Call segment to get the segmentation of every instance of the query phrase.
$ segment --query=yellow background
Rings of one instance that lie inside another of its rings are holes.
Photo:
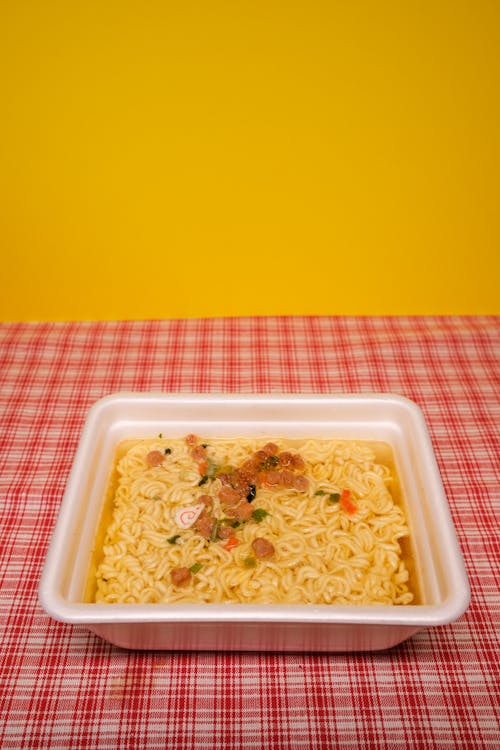
[[[401,2],[350,0],[160,2],[3,0],[0,6],[0,161],[1,320],[179,317],[268,314],[500,314],[499,190],[500,3],[496,0]]]

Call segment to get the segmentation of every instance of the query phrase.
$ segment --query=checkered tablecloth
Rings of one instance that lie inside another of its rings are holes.
[[[310,748],[499,748],[499,533],[500,317],[341,318],[318,317],[260,318],[155,321],[0,324],[0,626],[1,630],[0,743],[1,748]],[[40,573],[87,410],[100,397],[120,390],[180,392],[243,392],[326,393],[375,391],[399,393],[416,401],[425,413],[471,584],[472,598],[468,612],[451,625],[419,633],[391,651],[356,654],[301,654],[127,652],[110,645],[83,629],[52,621],[39,606],[37,592]]]

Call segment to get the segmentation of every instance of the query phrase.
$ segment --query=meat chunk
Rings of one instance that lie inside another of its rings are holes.
[[[262,449],[253,454],[253,461],[257,467],[260,463],[261,463],[265,462],[268,456],[268,454]]]
[[[284,469],[280,472],[281,474],[281,483],[284,487],[289,488],[293,488],[296,477],[292,471],[288,469]]]
[[[207,539],[209,539],[211,536],[215,522],[213,517],[204,509],[198,518],[193,525],[193,529],[197,531],[199,534]]]
[[[237,504],[241,501],[241,493],[231,487],[224,485],[218,494],[221,504],[225,507],[229,506],[233,506]]]
[[[272,543],[266,539],[262,537],[258,537],[252,541],[252,547],[255,553],[255,556],[259,559],[268,559],[272,557],[275,553],[275,549]]]
[[[287,451],[285,451],[278,454],[278,456],[279,462],[281,466],[289,466],[292,464],[293,460],[293,454]]]
[[[145,458],[147,464],[152,467],[156,467],[162,464],[165,457],[165,454],[158,450],[153,450],[148,453]]]
[[[294,480],[294,488],[300,492],[306,492],[309,487],[309,480],[303,475],[297,475]]]
[[[234,536],[235,531],[232,526],[228,525],[221,525],[218,530],[218,534],[219,538],[224,539],[228,539]]]
[[[296,469],[300,470],[304,468],[305,466],[305,462],[301,455],[299,454],[294,454],[292,460],[291,465]]]
[[[226,486],[231,486],[233,475],[227,472],[216,473],[217,480],[218,478],[222,484]]]
[[[181,587],[186,585],[190,582],[192,574],[188,567],[180,567],[171,569],[171,580],[173,585]]]
[[[250,519],[253,513],[253,509],[251,504],[245,500],[238,502],[238,505],[231,507],[226,510],[228,516],[234,517],[239,521],[246,521]]]
[[[272,456],[277,454],[278,450],[278,446],[275,444],[271,442],[270,442],[265,445],[264,446],[262,450],[263,450],[267,457]]]
[[[203,503],[205,506],[209,507],[212,505],[213,501],[213,497],[207,494],[203,494],[198,497],[198,501],[199,503]]]
[[[265,480],[266,484],[273,486],[277,486],[281,484],[281,472],[278,470],[270,470],[265,473]]]
[[[257,476],[257,467],[250,462],[246,462],[242,467],[234,472],[236,480],[235,486],[240,487],[247,486],[251,484],[255,483]]]

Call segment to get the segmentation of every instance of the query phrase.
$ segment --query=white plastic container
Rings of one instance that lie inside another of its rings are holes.
[[[468,581],[426,425],[420,407],[405,398],[393,394],[321,395],[181,395],[121,393],[103,398],[92,407],[85,424],[43,570],[40,586],[40,600],[47,613],[57,620],[83,625],[108,641],[124,648],[181,650],[336,651],[376,650],[390,648],[422,629],[450,623],[466,611],[470,595]],[[83,602],[89,565],[116,446],[124,439],[156,436],[160,432],[169,437],[181,437],[192,432],[206,437],[251,436],[336,438],[383,441],[391,445],[408,517],[422,603],[402,606],[369,606],[205,604],[99,604]]]

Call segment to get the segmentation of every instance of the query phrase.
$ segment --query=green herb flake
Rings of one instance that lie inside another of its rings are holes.
[[[163,438],[163,434],[161,433],[159,433],[158,436],[159,439],[162,439]]]
[[[200,562],[193,564],[189,569],[192,574],[195,575],[201,570],[203,566]]]
[[[172,452],[171,448],[165,448],[165,451],[164,451],[166,455],[170,455]]]
[[[212,528],[209,540],[210,542],[214,542],[218,539],[218,534],[221,522],[219,521],[215,521],[212,527]]]
[[[241,522],[234,519],[235,518],[227,517],[222,517],[217,520],[217,523],[221,526],[229,526],[233,528],[238,528],[241,524]]]
[[[334,503],[335,503],[339,502],[341,495],[338,493],[331,493],[328,498],[329,502]]]
[[[279,465],[279,460],[278,456],[276,456],[272,455],[267,457],[265,461],[259,465],[260,470],[265,470],[273,468]]]
[[[258,508],[252,512],[252,518],[257,522],[261,522],[265,517],[269,515],[268,511],[262,508]]]
[[[198,486],[201,486],[205,484],[208,480],[208,474],[206,474],[202,476],[198,483]]]
[[[248,568],[253,568],[257,566],[257,561],[255,557],[247,557],[244,561],[244,566]]]
[[[180,538],[180,534],[176,534],[167,539],[167,542],[172,545],[177,543],[177,542]]]
[[[326,494],[328,494],[323,490],[318,490],[313,494],[316,496],[322,496]]]

